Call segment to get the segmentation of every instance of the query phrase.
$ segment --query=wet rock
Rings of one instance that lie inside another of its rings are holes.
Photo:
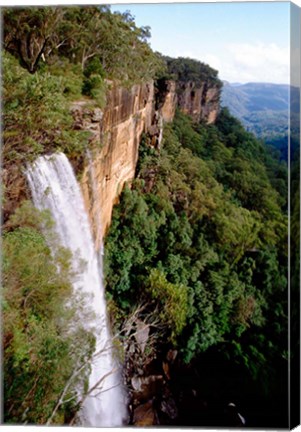
[[[133,417],[133,424],[136,426],[148,426],[157,425],[158,423],[156,410],[155,409],[152,401],[149,401],[139,406],[134,410]]]
[[[102,120],[103,116],[103,111],[101,109],[97,108],[95,108],[92,113],[91,120],[93,122],[100,122]]]

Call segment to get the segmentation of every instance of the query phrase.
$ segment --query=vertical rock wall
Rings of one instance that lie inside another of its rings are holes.
[[[136,165],[138,157],[138,148],[142,133],[147,132],[152,123],[154,90],[153,82],[142,85],[135,85],[129,90],[118,88],[114,88],[108,92],[107,103],[102,116],[95,127],[94,141],[99,140],[99,149],[93,152],[90,163],[85,169],[81,181],[81,185],[86,205],[92,222],[97,249],[111,221],[112,208],[123,188],[124,184],[134,178]]]
[[[172,121],[174,117],[178,102],[177,88],[177,84],[175,81],[162,79],[157,81],[156,85],[155,94],[155,104],[156,108],[160,113],[164,122],[168,123]]]
[[[209,124],[214,123],[217,117],[219,109],[220,89],[214,86],[210,86],[207,82],[203,82],[201,86],[197,86],[194,82],[191,81],[186,83],[178,83],[177,87],[178,97],[178,104],[180,108],[184,113],[189,115],[197,122],[204,121]]]
[[[72,108],[76,126],[91,132],[91,139],[94,144],[94,152],[89,156],[90,162],[85,168],[81,181],[86,207],[90,215],[97,247],[98,249],[110,223],[113,206],[117,201],[125,183],[130,181],[134,178],[140,140],[143,132],[147,133],[152,136],[152,145],[159,146],[162,136],[163,122],[172,122],[177,106],[184,112],[188,114],[198,123],[201,119],[211,124],[215,121],[219,107],[219,90],[204,83],[197,89],[194,83],[177,83],[171,80],[165,81],[156,82],[156,89],[153,82],[141,85],[134,85],[130,90],[114,87],[107,93],[107,102],[104,110],[89,108],[86,102],[82,101],[75,103]]]

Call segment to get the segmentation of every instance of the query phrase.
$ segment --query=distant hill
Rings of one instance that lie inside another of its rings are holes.
[[[241,120],[245,127],[252,132],[258,137],[264,139],[266,143],[275,146],[281,153],[281,158],[287,159],[287,144],[288,124],[289,102],[289,85],[285,85],[265,83],[230,84],[224,81],[222,93],[222,106],[226,106],[234,116]]]
[[[231,84],[224,81],[223,101],[234,109],[241,108],[242,104],[247,111],[268,111],[270,110],[279,112],[280,111],[284,111],[288,109],[289,99],[289,85],[283,85],[263,83]]]

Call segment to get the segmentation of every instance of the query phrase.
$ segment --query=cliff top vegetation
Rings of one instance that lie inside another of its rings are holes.
[[[169,75],[168,76],[172,79],[185,83],[190,81],[194,83],[197,87],[202,85],[206,83],[212,86],[216,86],[217,88],[221,88],[223,84],[221,80],[218,77],[218,71],[214,69],[208,65],[204,63],[194,59],[181,57],[177,58],[173,58],[165,56],[164,58],[166,62]]]
[[[50,65],[57,63],[63,67],[63,58],[73,64],[79,64],[83,72],[91,60],[98,57],[104,75],[109,79],[113,79],[123,82],[137,82],[154,78],[162,63],[157,55],[152,51],[147,42],[151,34],[148,27],[137,27],[132,16],[128,13],[111,13],[109,6],[90,6],[86,7],[52,7],[4,8],[3,16],[4,24],[4,48],[18,58],[20,62],[31,74],[43,68],[43,64]]]

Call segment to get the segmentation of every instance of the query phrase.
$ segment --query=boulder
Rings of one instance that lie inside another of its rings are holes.
[[[153,402],[152,401],[148,401],[134,409],[133,418],[133,424],[136,426],[143,426],[141,427],[148,426],[156,425],[158,424],[156,411],[153,406]]]

